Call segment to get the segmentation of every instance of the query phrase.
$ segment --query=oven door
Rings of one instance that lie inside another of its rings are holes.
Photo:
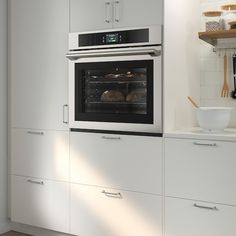
[[[97,131],[135,132],[150,133],[157,134],[162,133],[162,70],[161,47],[156,47],[154,54],[149,50],[145,49],[136,53],[130,52],[122,54],[120,51],[102,55],[90,52],[82,56],[80,54],[70,56],[69,83],[69,124],[70,128],[75,129]]]

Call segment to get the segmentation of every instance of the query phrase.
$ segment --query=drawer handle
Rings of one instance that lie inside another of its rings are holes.
[[[36,181],[28,179],[27,182],[34,184],[43,185],[44,185],[44,182],[42,181]]]
[[[116,193],[106,192],[108,191],[103,190],[102,193],[106,195],[108,197],[121,198],[122,198],[122,194],[120,192]]]
[[[35,135],[44,135],[44,132],[36,131],[27,131],[28,134]]]
[[[214,210],[217,211],[218,209],[216,206],[212,207],[205,206],[199,205],[195,203],[193,206],[198,208],[210,210]]]
[[[112,137],[106,136],[102,136],[102,139],[109,140],[121,140],[121,137]]]
[[[194,145],[201,146],[215,147],[217,147],[217,144],[215,143],[203,143],[193,142]]]

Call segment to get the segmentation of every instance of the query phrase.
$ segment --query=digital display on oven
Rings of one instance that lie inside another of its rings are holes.
[[[108,33],[110,34],[106,34],[106,43],[118,43],[118,33]]]

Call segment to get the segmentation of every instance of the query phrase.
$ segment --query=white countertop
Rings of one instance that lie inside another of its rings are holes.
[[[209,133],[203,132],[201,128],[197,127],[193,128],[192,128],[184,130],[176,130],[167,132],[162,135],[166,138],[184,138],[199,139],[210,140],[229,141],[236,141],[236,128],[231,128],[225,129],[225,131],[221,133]]]

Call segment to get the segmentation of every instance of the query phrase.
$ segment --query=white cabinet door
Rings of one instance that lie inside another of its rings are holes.
[[[138,27],[142,26],[155,25],[157,24],[162,25],[163,23],[163,1],[161,0],[114,0],[114,28],[133,27]]]
[[[80,32],[94,30],[107,29],[112,28],[113,14],[113,4],[112,0],[70,0],[70,32]]]
[[[69,184],[67,183],[50,181],[46,180],[32,178],[28,178],[17,176],[12,176],[11,187],[11,219],[12,221],[35,226],[63,232],[69,233]]]
[[[67,92],[67,60],[65,56],[68,46],[69,18],[69,0],[9,0],[9,60],[9,67],[11,103],[11,127],[24,128],[67,130],[67,125],[63,123],[63,105],[68,103]]]
[[[71,187],[71,197],[70,220],[71,218],[70,233],[73,234],[83,236],[129,236],[133,235],[138,236],[162,236],[162,198],[158,196],[118,190],[112,189],[108,189],[72,184]]]
[[[162,0],[147,0],[149,1],[141,0],[138,1],[134,0],[75,0],[70,0],[70,32],[75,32],[99,30],[114,28],[134,27],[138,27],[159,24],[159,25],[163,24],[163,4]]]
[[[235,151],[235,142],[227,142],[204,140],[180,139],[173,139],[165,139],[165,194],[169,196],[173,196],[212,202],[230,204],[236,205],[236,175],[235,168],[236,164]]]
[[[69,132],[65,131],[43,131],[35,130],[17,129],[13,129],[11,133],[11,174],[27,176],[50,179],[54,180],[67,181],[69,180]]]
[[[236,234],[235,220],[236,222],[236,207],[234,207],[203,202],[197,202],[179,199],[171,198],[166,198],[165,203],[165,236],[204,236],[213,236],[232,235]],[[214,209],[202,208],[199,207],[209,207]]]
[[[117,188],[137,191],[158,194],[162,194],[162,138],[154,137],[146,137],[123,135],[91,134],[91,133],[70,132],[70,157],[71,179],[72,182],[92,185],[112,187]]]

